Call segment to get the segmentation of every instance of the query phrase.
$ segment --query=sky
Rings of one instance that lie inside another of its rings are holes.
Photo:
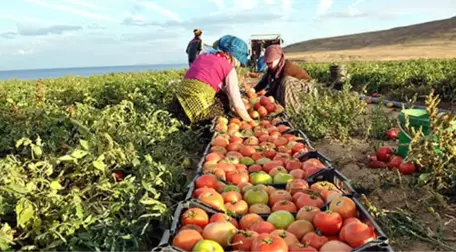
[[[185,51],[187,44],[193,37],[193,29],[198,28],[203,30],[203,41],[210,45],[218,38],[226,34],[238,36],[248,42],[250,35],[278,33],[284,38],[285,45],[305,40],[378,30],[424,22],[456,16],[456,0],[450,0],[208,0],[8,0],[0,0],[0,70],[103,66],[146,64],[186,64],[187,58]]]

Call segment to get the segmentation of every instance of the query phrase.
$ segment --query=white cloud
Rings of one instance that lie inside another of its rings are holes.
[[[282,0],[282,8],[284,12],[288,12],[291,11],[293,2],[292,0]]]
[[[80,9],[74,8],[64,5],[60,5],[46,2],[42,0],[24,0],[49,9],[53,9],[61,11],[63,11],[77,15],[78,15],[93,19],[97,19],[116,22],[117,20],[113,18],[108,16],[95,13]]]
[[[353,4],[351,5],[354,6],[358,5],[364,2],[366,1],[364,0],[355,0]]]
[[[264,3],[268,5],[274,4],[274,0],[264,0]]]
[[[317,15],[319,16],[325,14],[331,7],[333,3],[333,0],[320,0],[317,9]]]
[[[172,11],[164,8],[154,3],[150,2],[141,2],[140,4],[145,7],[153,11],[161,14],[164,16],[165,16],[174,21],[181,22],[183,22],[182,21],[179,15]]]

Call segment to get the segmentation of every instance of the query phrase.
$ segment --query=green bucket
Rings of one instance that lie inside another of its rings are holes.
[[[405,121],[406,123],[405,115],[407,115],[409,119],[409,125],[417,131],[421,127],[422,131],[424,135],[428,135],[430,132],[430,120],[429,115],[426,110],[422,109],[406,109],[401,111],[401,112],[398,116],[398,118],[400,125],[399,139],[398,150],[397,154],[402,157],[405,158],[407,154],[409,149],[409,145],[411,141],[411,136],[409,136],[407,132],[404,131],[405,127]]]

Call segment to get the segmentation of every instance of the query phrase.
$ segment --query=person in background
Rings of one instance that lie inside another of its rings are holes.
[[[194,38],[189,42],[187,47],[186,52],[188,56],[188,61],[190,67],[191,65],[199,55],[202,50],[202,47],[203,43],[201,38],[202,32],[200,29],[195,29],[193,30],[194,36]]]
[[[212,49],[205,53],[200,55],[193,63],[185,74],[183,79],[176,88],[175,95],[174,108],[170,111],[187,124],[204,123],[218,116],[226,114],[229,110],[231,104],[237,114],[245,121],[252,121],[241,97],[236,69],[238,67],[246,65],[248,60],[248,45],[242,40],[237,37],[230,35],[225,35],[216,42],[216,49]],[[223,102],[223,97],[228,98]],[[225,97],[220,94],[226,93]]]
[[[289,106],[299,106],[299,93],[304,92],[309,92],[313,91],[313,84],[309,81],[313,79],[309,75],[303,68],[291,61],[285,58],[284,54],[280,45],[270,45],[265,49],[264,61],[267,66],[267,70],[260,81],[255,87],[255,92],[263,92],[267,96],[273,96],[277,102],[286,108]]]
[[[264,61],[265,48],[262,48],[261,50],[260,57],[258,58],[257,67],[258,65],[257,69],[257,72],[264,72],[267,68],[267,66]]]

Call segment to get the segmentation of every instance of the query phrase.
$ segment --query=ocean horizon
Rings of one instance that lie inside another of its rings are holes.
[[[36,69],[5,70],[0,70],[0,81],[10,80],[11,79],[28,80],[64,77],[65,76],[80,76],[85,77],[95,75],[103,75],[113,73],[143,72],[146,71],[160,71],[174,69],[183,69],[189,66],[186,64],[146,64],[142,65],[135,65],[113,66],[84,67],[58,68]]]

